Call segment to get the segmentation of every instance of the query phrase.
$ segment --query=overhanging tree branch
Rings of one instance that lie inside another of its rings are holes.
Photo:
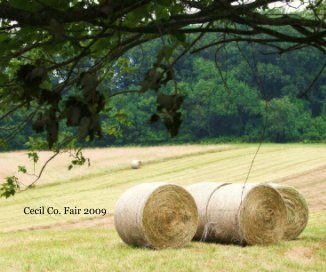
[[[47,133],[52,144],[58,139],[59,123],[65,121],[67,125],[83,131],[81,139],[97,137],[101,135],[101,128],[99,114],[104,108],[105,96],[98,90],[105,74],[109,80],[114,80],[114,68],[119,60],[123,58],[128,51],[146,42],[160,38],[171,42],[162,44],[159,54],[165,56],[160,58],[156,55],[156,63],[150,68],[142,82],[146,85],[140,92],[154,90],[158,93],[161,87],[170,80],[175,80],[173,65],[188,52],[195,53],[214,46],[222,47],[233,42],[242,42],[255,43],[274,48],[279,54],[307,47],[314,47],[324,53],[326,52],[326,24],[324,15],[320,11],[324,5],[322,1],[311,1],[311,5],[304,9],[308,12],[296,10],[295,14],[288,9],[274,11],[268,5],[278,2],[288,6],[294,1],[263,0],[243,1],[222,0],[218,1],[209,0],[205,1],[190,0],[184,1],[160,1],[136,0],[68,1],[59,6],[44,0],[25,1],[20,7],[8,1],[0,1],[0,104],[7,103],[7,110],[0,119],[3,120],[21,108],[31,104],[45,108],[38,121],[38,130]],[[161,113],[168,113],[170,120],[175,118],[177,125],[170,130],[174,135],[182,121],[178,110],[184,98],[176,96],[168,98],[174,106],[165,108],[161,106]],[[224,38],[202,44],[195,48],[206,33],[216,33]],[[138,89],[113,92],[107,97],[130,93],[139,93]],[[181,50],[176,57],[175,50]],[[310,91],[312,84],[304,94]],[[319,75],[325,70],[324,65]],[[318,75],[311,84],[318,80]]]

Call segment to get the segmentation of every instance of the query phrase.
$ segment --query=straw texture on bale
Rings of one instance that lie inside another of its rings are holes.
[[[204,221],[200,223],[195,237],[201,237],[201,240],[213,242],[244,244],[252,245],[255,244],[269,244],[279,242],[283,237],[287,219],[287,214],[284,202],[280,194],[275,189],[268,185],[246,184],[216,184],[208,185],[206,182],[203,187],[209,191],[201,194],[198,193],[201,184],[197,184],[186,187],[186,188],[194,198],[199,211],[199,218]]]
[[[277,189],[281,195],[285,203],[287,210],[287,224],[283,239],[287,240],[291,240],[296,238],[302,233],[306,226],[308,221],[309,215],[309,211],[307,203],[305,199],[302,194],[293,187],[274,183],[269,183],[273,188]]]
[[[206,182],[200,182],[202,183],[198,183],[187,186],[186,189],[193,197],[196,203],[198,211],[199,221],[196,233],[194,237],[194,240],[201,240],[205,237],[204,233],[205,233],[207,228],[209,228],[209,224],[207,216],[207,207],[210,200],[210,199],[216,190],[217,190],[222,186],[223,186],[229,183]]]
[[[124,242],[130,245],[148,247],[159,249],[169,247],[175,248],[183,246],[192,240],[197,228],[198,220],[198,214],[196,205],[193,198],[186,190],[179,186],[159,182],[161,183],[146,183],[135,186],[125,192],[118,201],[115,209],[114,218],[115,227],[119,235]]]
[[[139,160],[132,160],[131,163],[131,168],[134,169],[139,169],[141,166],[142,162]]]

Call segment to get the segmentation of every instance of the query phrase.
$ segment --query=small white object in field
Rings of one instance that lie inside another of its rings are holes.
[[[135,159],[131,161],[131,168],[134,169],[139,169],[142,163],[140,160],[137,160]]]

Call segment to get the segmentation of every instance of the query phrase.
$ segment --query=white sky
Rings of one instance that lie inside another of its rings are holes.
[[[292,11],[299,10],[303,10],[309,3],[309,1],[305,0],[303,4],[302,2],[297,0],[289,3],[284,3],[284,1],[280,1],[276,3],[271,4],[269,5],[271,8],[276,7],[282,7],[286,8],[286,10],[291,12]]]

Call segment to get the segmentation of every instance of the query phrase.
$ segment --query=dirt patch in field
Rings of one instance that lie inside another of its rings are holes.
[[[313,258],[314,254],[314,250],[313,248],[303,247],[297,247],[290,250],[285,253],[285,256],[293,260],[301,262],[309,261]]]
[[[287,176],[281,179],[280,179],[273,182],[282,183],[293,186],[299,190],[303,194],[306,199],[308,203],[309,208],[311,211],[315,211],[326,210],[326,197],[325,199],[326,191],[326,165],[307,171]]]

